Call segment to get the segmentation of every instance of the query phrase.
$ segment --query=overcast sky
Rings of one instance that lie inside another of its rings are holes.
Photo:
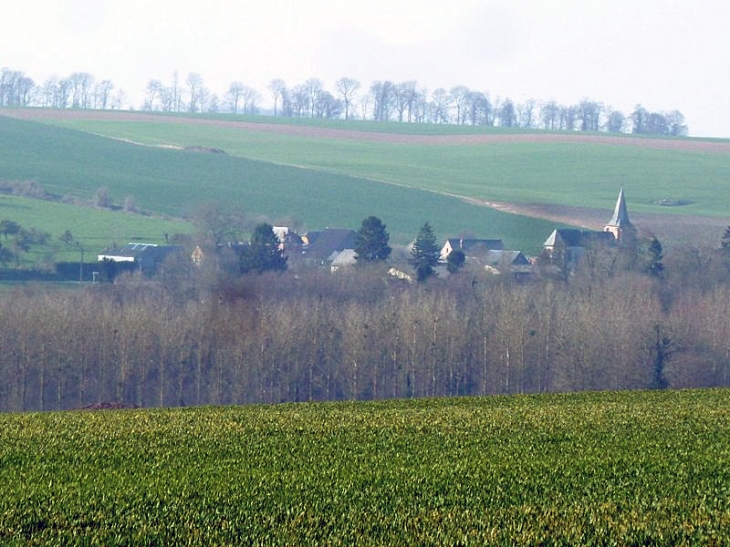
[[[488,93],[492,99],[510,97],[514,102],[555,100],[566,105],[586,98],[599,101],[629,114],[638,102],[650,111],[680,110],[685,116],[692,136],[730,137],[730,109],[727,96],[730,91],[730,2],[723,0],[327,0],[21,0],[3,7],[0,23],[0,66],[23,71],[40,85],[52,75],[62,77],[74,72],[90,72],[97,80],[111,79],[139,108],[147,81],[156,78],[169,85],[176,70],[182,79],[190,72],[200,73],[207,88],[222,97],[233,80],[257,89],[269,104],[268,82],[279,77],[290,87],[316,76],[335,95],[335,81],[344,75],[361,81],[363,94],[374,80],[416,81],[428,91],[460,85]]]

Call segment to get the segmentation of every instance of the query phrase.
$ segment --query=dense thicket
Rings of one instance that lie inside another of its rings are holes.
[[[250,276],[220,284],[204,293],[173,278],[153,283],[123,276],[121,283],[90,286],[83,290],[52,290],[29,287],[0,297],[0,411],[67,409],[108,402],[142,406],[158,406],[464,395],[558,391],[730,385],[730,286],[719,282],[697,290],[632,272],[598,278],[576,277],[569,282],[543,280],[522,284],[460,274],[418,285],[386,280],[377,271],[358,269],[350,273],[268,274]]]

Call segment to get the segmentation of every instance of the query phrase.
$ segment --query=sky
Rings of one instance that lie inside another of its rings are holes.
[[[530,99],[572,104],[588,98],[629,114],[638,103],[650,111],[678,110],[684,114],[691,136],[730,137],[730,110],[726,96],[730,90],[730,3],[725,0],[362,0],[174,0],[23,0],[4,7],[0,25],[0,67],[23,71],[39,85],[52,76],[65,77],[74,72],[88,72],[98,80],[109,79],[124,92],[134,108],[141,107],[147,82],[154,78],[169,86],[176,71],[182,80],[191,72],[200,74],[206,87],[222,98],[231,82],[238,81],[259,91],[263,107],[271,103],[270,80],[280,77],[290,88],[313,77],[322,80],[325,89],[336,95],[335,81],[346,76],[360,81],[363,95],[374,81],[415,81],[429,93],[440,87],[447,89],[460,85],[487,93],[492,100],[509,98],[518,104]]]

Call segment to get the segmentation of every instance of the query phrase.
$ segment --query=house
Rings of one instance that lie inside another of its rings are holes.
[[[330,264],[330,268],[333,273],[344,268],[353,267],[356,263],[356,254],[354,249],[345,249],[341,251],[335,251],[327,260]]]
[[[532,263],[521,251],[513,250],[494,250],[488,252],[485,258],[485,268],[488,272],[496,274],[511,273],[518,277],[525,277],[532,274]]]
[[[347,229],[336,229],[328,228],[320,232],[309,232],[302,237],[305,242],[302,249],[302,252],[305,258],[321,262],[325,262],[329,260],[335,252],[341,252],[346,249],[354,249],[356,245],[358,235],[355,231]]]
[[[97,256],[99,262],[109,261],[126,265],[132,269],[137,269],[147,275],[153,275],[156,271],[158,266],[165,260],[167,256],[174,252],[178,252],[182,250],[181,246],[165,245],[161,245],[146,243],[135,243],[133,242],[123,247],[106,250]]]
[[[292,253],[300,253],[304,244],[302,237],[288,227],[274,226],[272,228],[280,243],[279,249],[285,252]]]
[[[446,260],[449,254],[454,250],[462,250],[467,258],[482,256],[493,250],[503,250],[503,243],[501,239],[484,239],[462,238],[448,238],[441,249],[440,260]]]

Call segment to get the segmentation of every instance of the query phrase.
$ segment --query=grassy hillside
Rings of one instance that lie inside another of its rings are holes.
[[[204,202],[215,201],[235,205],[253,215],[267,215],[271,219],[294,218],[315,229],[327,226],[357,228],[362,218],[374,214],[386,222],[394,243],[405,243],[413,239],[424,221],[430,221],[439,237],[456,236],[467,233],[483,237],[502,237],[508,246],[535,252],[553,228],[552,223],[501,213],[448,196],[319,170],[303,169],[229,155],[186,152],[181,150],[145,147],[54,126],[0,117],[0,177],[9,180],[37,180],[48,191],[63,195],[68,194],[89,197],[100,187],[108,187],[113,198],[119,201],[131,195],[142,209],[170,215],[182,215]],[[194,137],[194,131],[190,138],[193,143],[207,145],[204,136]]]
[[[456,545],[554,544],[587,545],[717,545],[729,542],[730,426],[727,390],[646,392],[288,405],[144,411],[140,410],[0,415],[0,542],[6,545],[109,544],[224,545],[243,544]]]
[[[269,133],[248,128],[186,123],[172,123],[169,116],[158,116],[142,121],[131,114],[124,120],[51,120],[51,123],[148,144],[197,145],[216,146],[235,156],[375,179],[405,186],[488,200],[554,204],[612,209],[619,186],[626,187],[632,211],[691,215],[726,216],[730,195],[730,153],[710,153],[699,150],[659,149],[637,145],[637,141],[624,135],[601,136],[601,140],[578,142],[523,142],[519,140],[457,145],[378,142]],[[497,134],[517,135],[524,133],[449,126],[359,122],[348,126],[366,133],[377,130],[389,133],[402,133],[440,135]],[[657,204],[661,200],[689,202],[686,206],[669,208]],[[309,121],[315,127],[348,128],[342,121],[328,124]],[[304,126],[307,121],[295,120],[287,123]],[[663,140],[649,137],[643,141],[654,143]],[[267,123],[274,118],[256,118]]]
[[[123,245],[131,241],[141,241],[160,244],[165,242],[164,234],[189,233],[194,229],[190,223],[179,220],[145,216],[115,211],[6,195],[0,195],[0,220],[12,220],[27,229],[33,228],[47,232],[52,239],[47,246],[32,246],[29,254],[21,256],[21,264],[32,264],[42,262],[50,253],[54,261],[80,261],[80,246],[84,251],[86,260],[96,260],[96,255],[101,251],[116,244]],[[67,245],[58,239],[66,230],[70,230],[74,240]],[[0,243],[7,244],[4,240],[0,239]]]

